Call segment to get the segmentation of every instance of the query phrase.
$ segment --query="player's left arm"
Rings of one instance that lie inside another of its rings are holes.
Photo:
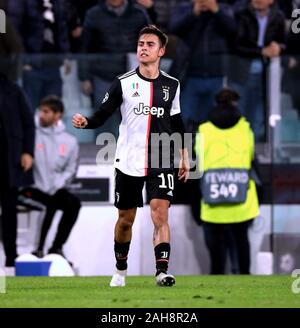
[[[187,148],[184,148],[184,138],[185,130],[184,126],[180,112],[180,100],[179,102],[180,94],[180,87],[179,82],[176,93],[176,94],[173,101],[172,106],[170,113],[171,117],[171,127],[173,132],[181,134],[182,146],[179,150],[180,154],[179,170],[178,173],[179,180],[183,180],[185,182],[188,180],[190,167],[189,160],[188,152]]]

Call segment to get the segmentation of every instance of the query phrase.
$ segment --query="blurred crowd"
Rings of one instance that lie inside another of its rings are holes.
[[[266,72],[271,59],[286,54],[296,55],[300,52],[299,45],[299,34],[293,33],[291,27],[293,9],[300,9],[300,0],[106,0],[0,0],[0,8],[7,12],[6,34],[0,34],[0,71],[13,80],[19,82],[26,94],[34,111],[45,96],[51,95],[62,96],[62,83],[61,72],[67,74],[72,70],[71,60],[76,58],[82,94],[89,96],[95,108],[115,76],[128,70],[127,54],[135,51],[138,31],[147,24],[154,23],[169,35],[169,42],[166,55],[173,61],[169,73],[179,78],[182,83],[182,111],[185,124],[188,131],[194,132],[200,123],[206,120],[213,103],[214,95],[224,86],[229,85],[238,91],[241,96],[240,109],[251,124],[255,134],[256,141],[264,141],[266,136],[267,101],[266,96]],[[288,61],[283,63],[285,70],[284,77],[286,90],[292,97],[294,108],[300,109],[300,99],[294,83],[288,82],[300,79],[300,67],[297,58],[291,57]],[[115,121],[119,118],[115,117],[111,121]]]

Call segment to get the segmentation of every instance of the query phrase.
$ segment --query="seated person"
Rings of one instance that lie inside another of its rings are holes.
[[[22,198],[43,204],[46,208],[46,211],[41,231],[40,241],[38,247],[33,254],[39,257],[43,257],[43,250],[46,237],[54,216],[57,210],[62,210],[63,214],[53,243],[47,253],[55,253],[64,256],[62,248],[68,237],[76,221],[81,205],[80,200],[68,191],[67,187],[76,173],[79,147],[77,141],[74,136],[65,131],[65,126],[61,120],[64,110],[63,102],[57,96],[49,96],[41,101],[36,122],[35,159],[33,168],[34,180],[35,182],[33,186],[22,189],[20,195]]]

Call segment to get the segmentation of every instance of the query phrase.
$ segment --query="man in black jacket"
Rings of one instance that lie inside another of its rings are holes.
[[[65,0],[45,0],[41,1],[33,0],[7,0],[7,16],[10,18],[20,35],[26,55],[23,62],[23,87],[31,103],[33,109],[37,108],[41,99],[49,95],[62,96],[62,81],[60,72],[60,68],[63,59],[69,51],[69,40],[67,24],[67,18],[65,4]],[[64,61],[64,67],[66,74],[69,70],[69,66],[68,61]]]
[[[2,237],[6,258],[5,267],[14,267],[14,261],[17,256],[16,240],[17,224],[17,212],[16,208],[17,198],[17,188],[25,184],[24,172],[31,170],[33,160],[34,138],[35,129],[31,110],[27,103],[23,94],[19,87],[15,84],[9,81],[5,76],[0,73],[0,169],[0,196],[2,212]],[[32,183],[32,177],[30,171],[27,175],[28,183]]]
[[[286,54],[289,55],[285,58],[283,67],[284,69],[283,74],[282,91],[290,95],[292,99],[292,106],[297,110],[298,114],[298,118],[300,118],[300,96],[299,92],[300,74],[300,33],[296,33],[300,26],[299,17],[298,15],[297,18],[294,17],[291,22],[291,27],[288,34],[287,39],[287,47]],[[287,106],[285,106],[284,110],[287,110]],[[299,6],[300,9],[300,3]]]
[[[208,118],[209,111],[213,104],[215,94],[223,87],[223,79],[226,74],[226,60],[230,45],[234,38],[236,31],[236,24],[232,7],[220,0],[192,0],[180,3],[174,10],[171,18],[170,27],[171,32],[183,39],[189,49],[189,55],[187,55],[182,65],[186,70],[185,84],[182,94],[182,115],[188,132],[195,132],[199,124]],[[185,52],[180,50],[177,60]]]
[[[256,141],[263,141],[265,136],[265,124],[266,108],[265,104],[266,90],[266,69],[271,59],[280,56],[285,47],[285,22],[283,13],[274,4],[274,0],[251,0],[249,7],[241,12],[238,16],[238,30],[236,44],[236,50],[238,57],[233,60],[233,65],[230,71],[230,79],[235,83],[231,83],[234,88],[238,91],[241,97],[240,106],[242,113],[250,123],[255,135]]]

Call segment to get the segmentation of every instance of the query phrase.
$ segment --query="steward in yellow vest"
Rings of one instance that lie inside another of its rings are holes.
[[[237,107],[238,94],[231,89],[224,89],[216,96],[217,106],[211,112],[209,121],[199,126],[195,147],[197,156],[203,155],[203,166],[204,173],[200,183],[202,196],[201,205],[201,218],[204,223],[204,234],[209,229],[209,237],[205,236],[208,249],[212,244],[212,238],[223,238],[226,231],[222,230],[226,224],[226,229],[230,229],[230,233],[234,238],[239,252],[247,244],[243,257],[248,258],[246,265],[240,269],[240,273],[249,273],[250,260],[248,239],[247,234],[248,222],[259,215],[259,206],[255,183],[251,178],[251,163],[254,158],[254,136],[249,124],[241,115]],[[212,273],[224,273],[225,265],[225,258],[223,263],[215,264],[215,268]],[[213,242],[215,248],[221,247],[226,248],[221,239]],[[216,261],[220,262],[223,255],[219,254],[214,256],[220,258]]]

